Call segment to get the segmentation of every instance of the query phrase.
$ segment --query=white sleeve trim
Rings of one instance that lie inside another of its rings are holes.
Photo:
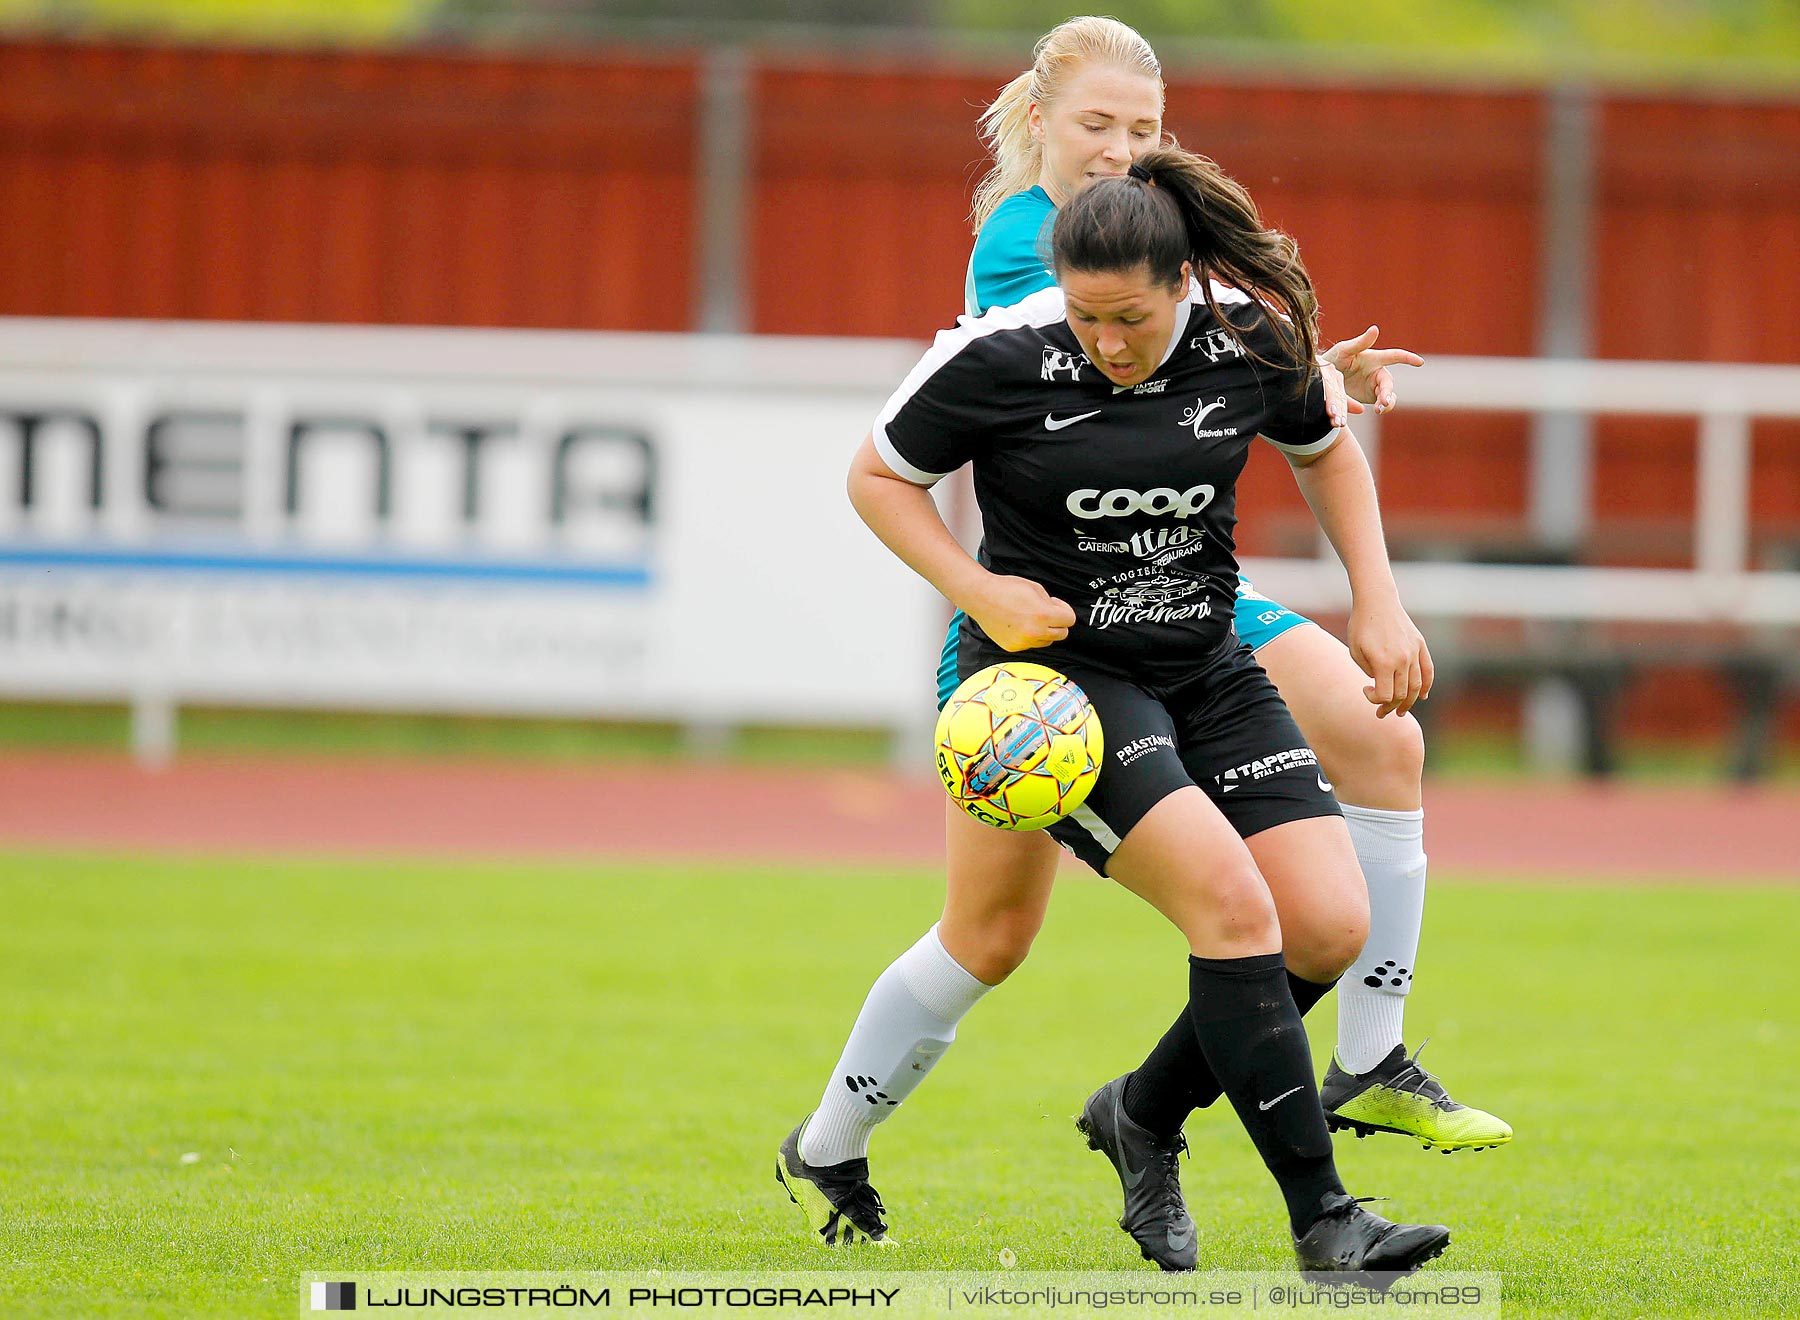
[[[1262,437],[1284,453],[1302,457],[1316,455],[1331,447],[1344,435],[1348,434],[1347,428],[1334,426],[1320,440],[1304,445],[1294,445],[1281,442],[1266,435]]]
[[[949,473],[930,473],[916,467],[901,456],[887,435],[884,426],[877,425],[872,434],[876,450],[882,459],[896,475],[916,485],[930,488]]]
[[[887,425],[926,381],[965,348],[983,337],[1003,330],[1045,326],[1063,320],[1064,304],[1061,289],[1052,286],[1036,291],[1012,306],[995,307],[979,318],[960,317],[955,327],[938,332],[932,345],[885,404],[871,430],[876,449],[896,474],[919,485],[932,485],[948,473],[930,473],[916,467],[901,456],[887,435]]]

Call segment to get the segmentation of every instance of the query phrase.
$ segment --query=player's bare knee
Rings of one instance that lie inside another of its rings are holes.
[[[1011,920],[995,923],[988,933],[989,937],[983,953],[983,968],[973,974],[986,983],[994,986],[1010,976],[1028,957],[1038,928],[1038,922]]]
[[[1042,921],[1042,914],[1035,910],[1029,912],[1001,910],[988,913],[978,922],[946,939],[946,947],[956,961],[975,978],[990,986],[1000,984],[1026,960]]]
[[[1333,981],[1343,974],[1361,953],[1369,933],[1369,908],[1363,895],[1346,890],[1337,899],[1311,904],[1304,913],[1290,913],[1284,928],[1284,955],[1289,970],[1303,979],[1319,982]]]
[[[1234,957],[1279,946],[1282,936],[1280,921],[1265,881],[1253,865],[1229,870],[1212,877],[1184,930],[1196,948],[1212,948],[1220,951],[1210,956]]]
[[[1425,752],[1423,732],[1419,722],[1410,714],[1358,720],[1332,750],[1337,753],[1325,767],[1336,784],[1341,800],[1360,805],[1393,809],[1417,800],[1424,767]]]
[[[1334,981],[1344,974],[1360,954],[1366,940],[1367,928],[1365,923],[1356,927],[1343,927],[1333,930],[1315,930],[1308,939],[1301,941],[1290,936],[1284,951],[1289,970],[1303,979],[1322,983]]]

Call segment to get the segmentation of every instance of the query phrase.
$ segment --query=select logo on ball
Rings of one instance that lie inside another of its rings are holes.
[[[1065,675],[1043,665],[1009,661],[986,668],[962,683],[941,712],[936,732],[938,773],[951,797],[971,816],[998,827],[1015,830],[1039,830],[1070,814],[1087,798],[1103,764],[1104,748],[1099,718],[1082,689]]]
[[[955,795],[960,783],[960,777],[948,752],[940,747],[937,754],[938,771],[947,791]]]

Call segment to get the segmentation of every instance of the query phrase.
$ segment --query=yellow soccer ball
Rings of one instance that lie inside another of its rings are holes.
[[[936,756],[939,775],[952,799],[974,818],[999,828],[1026,831],[1044,828],[1074,812],[1086,799],[1102,769],[1104,750],[1100,719],[1082,689],[1065,676],[1043,665],[1008,661],[981,670],[963,682],[942,709],[936,728]]]

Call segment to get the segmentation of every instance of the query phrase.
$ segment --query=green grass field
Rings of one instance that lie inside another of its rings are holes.
[[[920,871],[239,862],[0,857],[0,1313],[42,1315],[293,1315],[302,1272],[339,1269],[823,1268],[843,1262],[809,1242],[771,1176],[774,1146],[813,1101],[870,979],[935,917],[940,881]],[[1800,1294],[1792,1269],[1800,1176],[1800,967],[1793,954],[1800,890],[1439,883],[1410,1028],[1455,1092],[1507,1116],[1520,1135],[1510,1149],[1445,1157],[1393,1138],[1338,1142],[1351,1190],[1391,1195],[1390,1216],[1441,1219],[1457,1231],[1442,1267],[1503,1273],[1509,1316],[1795,1315]],[[950,1059],[877,1138],[874,1166],[902,1247],[881,1268],[991,1268],[1004,1247],[1027,1269],[1147,1268],[1116,1227],[1117,1181],[1068,1120],[1092,1086],[1135,1063],[1185,994],[1183,948],[1151,912],[1100,881],[1065,882],[1032,961],[970,1018]],[[1289,1269],[1277,1197],[1228,1112],[1194,1119],[1184,1181],[1201,1230],[1203,1268]],[[1330,1000],[1314,1032],[1321,1058],[1330,1045]]]

